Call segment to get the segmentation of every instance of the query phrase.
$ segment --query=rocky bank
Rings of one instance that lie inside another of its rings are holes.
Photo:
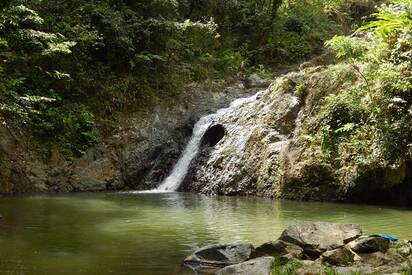
[[[353,83],[359,77],[349,65],[329,64],[329,56],[324,54],[323,58],[318,58],[309,63],[304,63],[299,70],[280,77],[267,89],[260,92],[257,100],[241,106],[234,115],[217,120],[212,127],[219,127],[224,134],[213,145],[205,143],[199,156],[193,164],[182,190],[214,195],[256,195],[280,199],[346,201],[368,203],[382,203],[411,205],[412,197],[412,161],[400,158],[397,162],[384,162],[378,167],[350,165],[346,163],[333,166],[327,161],[320,145],[314,143],[313,137],[309,135],[312,130],[311,124],[320,112],[325,95],[337,93]],[[215,135],[212,130],[210,135]]]
[[[412,205],[412,160],[402,158],[395,162],[383,162],[379,167],[355,166],[344,163],[336,168],[325,160],[325,155],[308,134],[313,120],[319,112],[326,93],[336,93],[360,78],[349,65],[333,64],[333,58],[328,53],[302,65],[299,70],[280,76],[271,84],[255,75],[214,92],[193,85],[177,104],[165,106],[160,105],[138,113],[121,113],[110,119],[113,130],[108,133],[101,144],[89,150],[82,157],[66,161],[56,149],[48,159],[41,158],[31,149],[28,137],[16,130],[0,126],[0,193],[62,192],[120,190],[142,190],[154,188],[168,175],[190,137],[193,126],[200,117],[228,105],[235,99],[258,93],[257,99],[240,106],[227,115],[216,120],[205,134],[199,155],[194,159],[180,190],[215,195],[256,195],[279,199],[345,201],[355,202]]]
[[[64,159],[61,153],[56,149],[46,158],[33,149],[29,135],[17,129],[0,125],[0,194],[12,194],[46,192],[64,192],[149,189],[155,187],[169,172],[178,158],[185,144],[190,137],[194,123],[202,116],[228,105],[233,99],[255,93],[257,88],[261,83],[245,83],[240,81],[232,84],[222,83],[218,84],[223,87],[216,92],[197,85],[190,86],[180,100],[172,104],[160,104],[139,112],[132,112],[118,113],[112,117],[103,119],[110,125],[111,131],[107,133],[100,144],[90,149],[81,156],[70,160]]]
[[[280,274],[393,274],[403,274],[411,269],[410,262],[412,258],[412,246],[410,242],[403,240],[398,240],[391,236],[374,235],[370,236],[363,236],[359,225],[351,224],[338,224],[319,222],[299,222],[288,227],[277,240],[270,241],[255,248],[252,244],[245,242],[230,244],[224,244],[205,247],[198,250],[184,260],[184,265],[191,269],[197,274],[216,274],[223,275],[236,274],[240,275],[255,274],[263,275]]]

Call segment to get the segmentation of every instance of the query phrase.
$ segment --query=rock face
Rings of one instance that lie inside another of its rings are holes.
[[[198,250],[184,260],[184,264],[190,268],[194,270],[198,271],[217,268],[221,268],[227,266],[237,264],[246,261],[250,258],[254,248],[252,244],[244,242],[231,244],[217,245],[205,247]]]
[[[194,124],[201,116],[211,113],[230,104],[234,99],[255,93],[256,89],[246,89],[242,82],[231,84],[221,84],[222,88],[219,92],[209,91],[197,85],[190,86],[181,99],[173,103],[160,105],[136,112],[130,112],[117,114],[110,118],[112,130],[104,138],[98,146],[89,149],[84,155],[76,157],[72,160],[65,160],[57,149],[53,149],[48,160],[38,155],[26,145],[31,143],[29,136],[18,130],[0,124],[0,193],[10,194],[40,192],[62,192],[120,190],[129,189],[149,189],[155,187],[169,172],[177,160],[191,134],[191,130]]]
[[[262,79],[260,76],[255,73],[246,78],[246,79],[245,83],[248,88],[266,88],[271,84],[270,81]]]
[[[273,178],[277,172],[276,168],[281,153],[289,144],[299,111],[300,105],[299,99],[291,93],[280,95],[272,91],[277,88],[272,88],[259,93],[256,100],[240,106],[228,115],[219,119],[215,124],[224,127],[225,135],[218,143],[213,146],[204,147],[196,161],[192,165],[186,181],[182,189],[186,191],[198,192],[208,194],[243,195],[255,195],[270,196],[274,193]]]
[[[330,65],[324,60],[303,66],[300,71],[289,73],[278,78],[265,90],[260,93],[257,100],[240,107],[233,113],[216,121],[214,125],[221,125],[225,130],[224,136],[212,146],[204,146],[198,157],[192,164],[182,190],[207,194],[240,195],[256,195],[280,199],[303,200],[324,200],[412,205],[412,161],[407,159],[380,167],[363,167],[343,162],[336,167],[322,148],[321,134],[313,130],[319,127],[323,103],[322,99],[351,84],[352,78],[358,78],[353,73],[353,68],[339,65]],[[245,83],[253,87],[259,87],[259,80],[252,75]]]
[[[254,249],[251,244],[246,243],[211,246],[200,249],[186,259],[184,263],[201,274],[207,273],[224,275],[229,274],[240,274],[244,275],[255,274],[364,274],[402,274],[408,270],[412,257],[412,245],[407,241],[383,241],[381,237],[371,236],[360,236],[361,232],[359,225],[312,222],[300,222],[287,228],[278,240],[268,242]],[[357,253],[350,248],[356,249],[361,248]],[[380,251],[373,252],[376,248]]]
[[[300,222],[290,226],[284,231],[279,239],[283,241],[295,244],[303,248],[308,255],[315,258],[319,257],[322,253],[328,250],[332,250],[343,246],[351,241],[356,239],[363,234],[359,225],[351,224],[336,224],[321,222]]]
[[[262,275],[272,275],[272,267],[275,261],[275,257],[261,257],[238,264],[229,266],[222,269],[215,274],[220,275],[249,275],[253,274]]]
[[[317,161],[316,157],[305,155],[306,142],[301,140],[301,125],[309,116],[314,104],[311,100],[304,98],[299,92],[303,83],[309,78],[317,83],[316,74],[321,68],[317,67],[298,72],[290,73],[279,78],[266,90],[261,91],[256,101],[241,106],[230,115],[220,119],[214,123],[224,126],[226,131],[224,136],[215,146],[203,148],[197,160],[193,162],[182,190],[211,194],[238,195],[254,195],[290,199],[311,199],[322,200],[335,199],[342,194],[336,184],[332,170]]]

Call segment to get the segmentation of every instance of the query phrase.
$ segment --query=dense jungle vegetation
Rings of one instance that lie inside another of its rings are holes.
[[[386,189],[397,185],[408,179],[412,155],[412,1],[397,1],[380,6],[370,21],[364,24],[351,36],[337,36],[326,42],[326,46],[334,51],[340,60],[336,65],[330,66],[316,77],[319,81],[310,87],[310,81],[297,87],[296,93],[302,97],[309,97],[315,102],[316,110],[306,126],[306,132],[303,136],[307,143],[311,157],[321,161],[324,174],[348,188],[353,187],[355,177],[363,183],[378,187],[381,183]]]
[[[272,69],[281,64],[295,63],[320,53],[325,42],[337,33],[349,33],[373,5],[373,1],[317,0],[230,0],[226,1],[204,0],[95,0],[91,1],[77,0],[8,0],[0,2],[0,118],[3,125],[19,128],[33,136],[36,144],[46,152],[52,145],[56,145],[68,157],[81,154],[105,135],[102,122],[116,112],[133,111],[152,106],[161,101],[172,102],[178,100],[181,91],[191,82],[210,83],[217,79],[235,79],[246,73],[256,71],[266,77],[273,76]],[[396,38],[389,36],[393,47],[404,47],[395,43]],[[358,42],[355,53],[364,50]],[[353,128],[346,124],[344,133]],[[405,40],[403,33],[399,38]]]

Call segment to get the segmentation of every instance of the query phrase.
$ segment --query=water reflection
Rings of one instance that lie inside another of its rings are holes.
[[[180,264],[184,256],[200,246],[213,243],[247,240],[257,244],[277,238],[285,227],[298,220],[318,220],[336,222],[360,223],[367,233],[390,233],[402,238],[412,239],[410,231],[412,224],[412,211],[403,209],[368,206],[300,202],[276,201],[253,198],[210,197],[199,195],[176,193],[147,194],[110,193],[106,194],[84,194],[57,196],[42,196],[0,199],[0,211],[6,221],[0,225],[0,270],[5,274],[176,274],[182,273]]]

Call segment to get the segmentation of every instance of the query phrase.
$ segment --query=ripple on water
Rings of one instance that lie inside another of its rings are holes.
[[[82,194],[66,196],[46,196],[0,199],[0,210],[6,222],[0,226],[0,270],[12,273],[43,274],[181,274],[180,265],[182,259],[196,248],[210,244],[246,240],[259,244],[278,237],[285,227],[299,220],[319,220],[323,221],[361,224],[366,233],[389,233],[405,239],[412,239],[412,211],[405,209],[369,206],[280,201],[251,198],[210,197],[199,195],[176,193],[151,194],[131,193],[110,193],[106,194]]]

